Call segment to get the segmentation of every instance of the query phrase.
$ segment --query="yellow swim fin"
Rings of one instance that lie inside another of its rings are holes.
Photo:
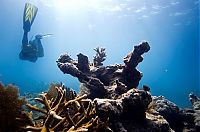
[[[38,9],[37,7],[29,3],[26,3],[25,5],[23,19],[23,28],[25,32],[29,32],[32,24],[36,16]]]

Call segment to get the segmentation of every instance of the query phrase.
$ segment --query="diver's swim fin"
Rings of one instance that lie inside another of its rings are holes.
[[[38,9],[37,7],[29,3],[26,3],[25,5],[23,19],[23,26],[24,32],[29,32],[32,24],[36,16]]]

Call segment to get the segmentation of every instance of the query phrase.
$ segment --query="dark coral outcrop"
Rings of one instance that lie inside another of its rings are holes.
[[[172,102],[168,100],[163,96],[152,96],[154,105],[154,110],[158,112],[159,114],[165,118],[170,125],[171,128],[177,132],[188,131],[192,132],[195,131],[194,127],[194,123],[193,112],[195,112],[191,109],[182,109],[177,106],[177,105]]]
[[[104,120],[108,119],[105,117],[109,117],[109,121],[111,128],[114,132],[122,132],[120,131],[127,132],[138,132],[142,131],[146,132],[153,131],[163,131],[161,132],[168,131],[172,131],[168,123],[162,116],[150,113],[146,113],[148,106],[152,100],[151,96],[148,92],[141,90],[136,89],[132,89],[122,95],[120,98],[116,99],[103,99],[95,98],[94,102],[96,106],[98,116],[102,119],[100,120]]]
[[[121,81],[129,88],[137,87],[141,78],[142,78],[142,73],[137,70],[136,67],[139,63],[143,61],[143,59],[142,54],[143,54],[149,51],[150,49],[150,48],[149,44],[145,41],[144,41],[139,44],[140,45],[134,46],[134,50],[127,55],[124,59],[125,67],[124,67],[122,72],[123,78],[121,78]]]
[[[194,93],[190,93],[189,98],[193,106],[194,112],[193,116],[194,114],[194,120],[195,126],[197,131],[200,131],[200,98],[197,97]]]
[[[95,98],[110,98],[117,97],[121,94],[126,92],[130,89],[133,88],[137,88],[137,87],[142,76],[142,73],[138,71],[136,67],[143,59],[142,55],[150,50],[150,48],[149,44],[145,41],[144,41],[139,44],[140,45],[134,46],[134,50],[127,55],[124,59],[124,64],[120,64],[105,66],[104,66],[100,63],[106,59],[101,59],[101,62],[96,62],[98,57],[94,57],[96,58],[94,64],[89,64],[89,62],[88,57],[82,54],[81,53],[77,55],[78,57],[78,62],[77,60],[73,60],[68,54],[65,54],[61,55],[57,61],[57,64],[60,70],[65,74],[69,74],[73,76],[78,78],[78,79],[81,83],[81,94],[87,94],[88,98],[94,99]],[[104,54],[105,49],[101,49],[97,48],[96,51],[97,51],[97,55],[95,56],[100,56],[100,54]],[[106,55],[101,55],[104,56]]]

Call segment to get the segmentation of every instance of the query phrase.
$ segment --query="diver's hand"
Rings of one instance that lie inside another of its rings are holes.
[[[27,44],[27,47],[31,47],[31,44]]]

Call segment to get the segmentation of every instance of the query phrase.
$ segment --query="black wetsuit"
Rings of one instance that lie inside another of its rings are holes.
[[[28,32],[24,32],[23,38],[22,41],[22,46],[21,51],[19,55],[19,58],[23,60],[27,60],[33,62],[37,62],[35,61],[39,58],[37,57],[42,57],[44,56],[44,52],[43,47],[41,43],[41,40],[39,38],[35,38],[34,40],[28,42]]]

